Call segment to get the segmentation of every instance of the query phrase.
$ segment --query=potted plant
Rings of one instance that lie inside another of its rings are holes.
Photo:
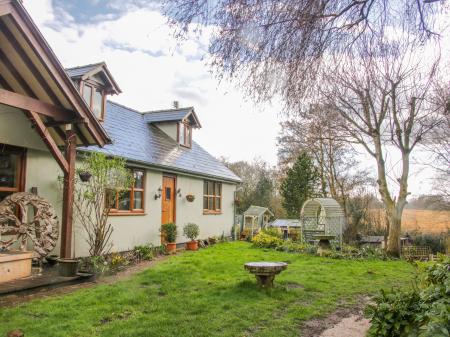
[[[58,258],[59,268],[59,272],[60,276],[69,277],[77,276],[76,275],[78,271],[78,267],[79,261],[76,259],[64,258],[60,258],[59,260]]]
[[[166,241],[166,251],[169,253],[176,251],[176,246],[177,228],[176,224],[172,223],[169,223],[161,225],[161,231]]]
[[[186,198],[188,202],[193,202],[195,199],[195,195],[190,193],[186,195]]]
[[[186,243],[186,249],[195,251],[198,250],[198,243],[196,239],[199,235],[199,227],[197,224],[191,223],[186,224],[183,229],[184,236],[185,236],[191,240]]]
[[[78,173],[81,181],[84,182],[88,182],[92,176],[92,174],[90,172],[86,171],[81,171],[81,169]]]

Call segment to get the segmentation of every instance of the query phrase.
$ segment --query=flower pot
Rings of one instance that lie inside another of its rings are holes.
[[[90,173],[86,171],[81,171],[83,172],[79,172],[79,176],[82,182],[88,182],[92,176],[91,173]]]
[[[68,277],[72,277],[77,275],[78,269],[78,263],[79,263],[77,259],[60,259],[58,260],[59,264],[59,273],[61,276]]]
[[[176,243],[166,243],[166,252],[171,253],[175,252],[176,250]]]
[[[189,195],[186,195],[186,198],[188,202],[193,202],[195,200],[195,196],[191,194],[187,194]]]
[[[190,250],[194,251],[198,250],[198,242],[195,240],[187,242],[186,243],[186,250]]]

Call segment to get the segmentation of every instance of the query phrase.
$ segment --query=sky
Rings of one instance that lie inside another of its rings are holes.
[[[277,164],[276,139],[280,130],[281,104],[254,106],[232,83],[220,82],[210,73],[206,59],[209,34],[208,30],[201,37],[191,36],[182,44],[175,39],[165,17],[160,12],[159,0],[24,0],[25,6],[63,65],[69,67],[105,61],[123,93],[110,99],[121,104],[143,111],[171,108],[174,101],[179,101],[180,106],[193,106],[202,124],[202,129],[194,131],[194,140],[216,157],[222,156],[232,161],[260,158],[273,165]],[[410,183],[410,189],[413,195],[430,193],[433,173],[429,168],[416,164],[421,158],[414,158]],[[364,166],[374,172],[374,159],[361,156]],[[392,172],[397,163],[394,157]]]

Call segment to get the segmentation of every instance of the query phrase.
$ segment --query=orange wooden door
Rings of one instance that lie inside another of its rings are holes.
[[[175,203],[176,193],[175,189],[176,183],[176,178],[174,177],[163,176],[162,199],[162,218],[161,223],[163,224],[175,222]]]

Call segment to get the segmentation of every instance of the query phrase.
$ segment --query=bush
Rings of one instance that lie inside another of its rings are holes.
[[[382,292],[375,300],[375,305],[369,305],[366,312],[371,319],[372,324],[369,330],[368,336],[393,337],[399,336],[440,337],[449,336],[450,330],[450,257],[444,257],[441,261],[428,266],[419,275],[419,284],[410,291],[398,291]]]
[[[188,223],[188,224],[184,226],[183,231],[184,235],[192,241],[194,241],[199,235],[199,226],[196,224],[192,223]]]
[[[177,228],[176,224],[172,223],[169,223],[161,225],[161,231],[164,235],[167,242],[172,243],[176,242],[177,232]]]
[[[110,257],[110,266],[113,271],[117,271],[121,269],[125,266],[129,264],[129,262],[124,256],[119,253],[112,253]]]
[[[267,227],[263,229],[262,228],[262,232],[268,235],[282,239],[281,238],[283,237],[283,233],[282,232],[279,228],[273,227]]]
[[[299,229],[295,228],[289,228],[288,234],[289,238],[293,241],[299,241],[301,238],[301,231]]]
[[[413,243],[413,245],[420,246],[429,246],[433,254],[435,254],[439,252],[441,253],[445,252],[445,239],[446,238],[441,235],[425,234],[419,235],[421,234],[412,237]]]
[[[153,251],[154,249],[152,245],[150,243],[149,245],[145,245],[135,246],[134,249],[134,253],[136,257],[137,260],[152,260],[154,256],[154,252]]]
[[[276,248],[284,242],[278,237],[271,235],[268,234],[264,231],[262,231],[253,237],[252,241],[254,246],[262,248]]]

